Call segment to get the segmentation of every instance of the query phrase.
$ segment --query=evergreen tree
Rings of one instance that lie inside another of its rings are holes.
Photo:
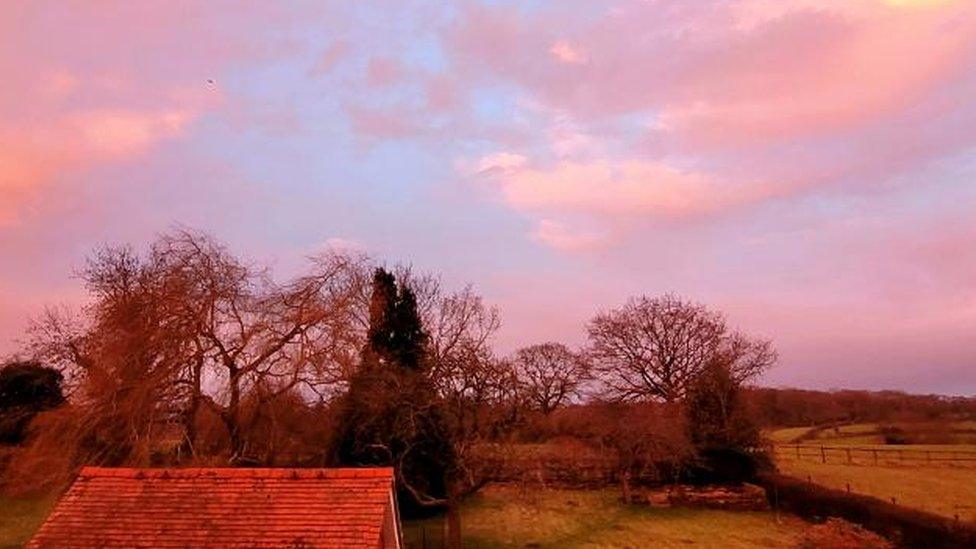
[[[362,353],[363,366],[371,367],[382,365],[414,371],[419,371],[423,368],[424,354],[427,338],[417,311],[417,305],[414,293],[408,288],[398,288],[394,276],[380,267],[374,274],[372,295],[370,305],[370,323],[367,335],[367,341]]]
[[[417,311],[416,297],[409,288],[397,288],[395,277],[383,269],[377,269],[374,277],[370,308],[370,323],[360,369],[350,382],[350,387],[341,404],[335,449],[335,461],[344,466],[392,466],[396,468],[399,501],[405,514],[416,515],[447,500],[450,475],[454,472],[455,456],[437,392],[425,369],[425,353],[427,338]]]

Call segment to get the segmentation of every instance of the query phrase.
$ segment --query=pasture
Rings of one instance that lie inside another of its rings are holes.
[[[894,497],[897,504],[931,512],[951,518],[958,516],[960,520],[976,522],[976,467],[909,465],[882,465],[878,466],[838,463],[823,463],[805,460],[780,460],[777,464],[781,472],[802,479],[809,478],[812,482],[834,488],[872,496],[889,501]]]
[[[899,439],[898,444],[946,445],[971,446],[976,450],[976,421],[956,421],[952,422],[896,422],[888,424],[870,423],[805,427],[790,427],[766,430],[766,439],[775,444],[813,444],[830,446],[843,445],[884,445],[894,439]]]
[[[830,487],[876,497],[903,505],[966,521],[976,522],[976,445],[971,443],[975,425],[972,421],[945,424],[940,431],[929,423],[905,423],[890,425],[867,423],[825,427],[779,429],[766,434],[774,444],[776,465],[783,473]],[[951,443],[933,444],[885,444],[886,437],[903,436],[907,440],[935,440]]]

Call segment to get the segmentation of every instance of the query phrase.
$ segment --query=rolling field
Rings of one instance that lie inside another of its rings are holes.
[[[880,425],[867,423],[799,431],[796,427],[768,432],[768,437],[775,445],[776,462],[781,472],[827,486],[873,496],[890,501],[894,497],[896,503],[964,521],[976,522],[976,445],[963,443],[951,444],[884,444]],[[957,422],[946,426],[947,436],[968,441],[974,426],[973,422]],[[900,424],[902,431],[910,434],[932,429],[930,424]]]
[[[923,439],[911,442],[926,444],[955,445],[966,445],[976,449],[976,421],[956,421],[943,424],[935,423],[895,423],[887,426],[877,423],[862,423],[823,427],[792,427],[766,430],[765,434],[768,440],[775,444],[794,444],[853,445],[885,445],[885,429],[894,428],[910,439]]]

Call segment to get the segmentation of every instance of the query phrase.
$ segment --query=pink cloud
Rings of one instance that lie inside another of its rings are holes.
[[[346,41],[340,40],[336,40],[320,55],[316,63],[312,68],[311,73],[315,77],[327,73],[332,70],[341,59],[348,54],[350,47]]]
[[[16,46],[0,50],[0,71],[8,81],[0,96],[0,194],[0,225],[11,225],[38,206],[41,196],[58,192],[52,187],[67,184],[71,175],[148,155],[161,143],[186,137],[196,120],[226,104],[217,69],[237,60],[265,58],[277,54],[282,46],[258,45],[246,28],[280,20],[285,16],[273,7],[253,14],[246,10],[227,10],[221,3],[175,8],[168,2],[145,2],[137,6],[124,3],[89,5],[33,2],[28,5],[8,3],[0,5],[0,34]]]
[[[381,87],[393,85],[402,79],[405,75],[405,71],[398,61],[391,58],[377,57],[370,60],[367,66],[367,76],[366,80],[368,85],[374,87]]]
[[[60,100],[47,101],[40,110],[42,98],[34,98],[36,113],[28,119],[10,117],[0,124],[0,192],[6,197],[0,206],[0,226],[14,224],[19,217],[19,211],[49,186],[57,175],[69,170],[85,170],[97,165],[131,158],[144,154],[161,141],[178,138],[198,115],[198,111],[176,106],[178,102],[170,101],[168,107],[137,109],[124,108],[102,109],[73,109]],[[85,89],[85,84],[72,81],[70,88]],[[67,88],[62,80],[56,95],[61,96]]]
[[[576,229],[572,228],[561,222],[548,219],[543,219],[537,222],[531,233],[532,239],[546,246],[563,251],[580,251],[591,250],[598,247],[604,243],[605,236],[596,232]]]
[[[114,111],[107,110],[76,113],[69,118],[82,139],[83,146],[94,152],[108,156],[121,156],[137,154],[143,152],[160,140],[179,136],[194,115],[188,112],[176,110],[157,112]]]
[[[504,201],[519,211],[543,211],[550,214],[587,212],[611,222],[620,215],[674,218],[701,217],[794,195],[879,186],[893,175],[920,168],[931,160],[957,153],[976,140],[976,108],[968,99],[976,82],[976,5],[966,2],[884,2],[880,0],[747,0],[721,3],[663,2],[625,2],[608,9],[586,4],[576,12],[560,9],[520,10],[512,6],[469,7],[447,36],[460,73],[471,81],[516,84],[521,91],[521,116],[542,116],[549,123],[536,125],[526,144],[502,147],[526,159],[523,169],[506,171],[497,178]]]
[[[505,200],[516,208],[528,210],[547,210],[551,209],[612,215],[649,215],[675,218],[705,214],[767,198],[774,193],[765,185],[724,183],[707,174],[682,171],[659,162],[597,160],[590,162],[559,162],[550,168],[517,168],[506,171],[498,180]]]
[[[745,207],[791,192],[789,185],[728,181],[707,173],[679,169],[664,162],[633,159],[615,160],[600,156],[595,159],[577,159],[562,157],[551,163],[534,164],[524,155],[508,152],[497,152],[457,164],[460,172],[489,182],[504,203],[533,220],[534,227],[529,236],[534,241],[565,251],[592,250],[612,243],[608,233],[616,233],[621,226],[650,220],[665,221],[684,221],[722,214],[734,209]],[[553,220],[552,216],[561,217],[560,221]]]
[[[581,64],[587,62],[587,55],[579,49],[565,41],[556,41],[551,47],[549,51],[556,59],[563,63],[570,64]]]
[[[440,113],[449,112],[459,106],[461,100],[459,87],[456,81],[448,75],[438,74],[428,78],[426,82],[427,109],[436,113]]]
[[[416,136],[422,133],[422,127],[414,121],[411,114],[400,109],[376,109],[360,107],[351,107],[346,110],[349,116],[353,133],[358,136],[370,139],[399,139]]]
[[[500,74],[522,83],[540,99],[574,112],[595,115],[653,109],[672,122],[692,125],[698,116],[702,126],[712,120],[750,132],[806,131],[852,124],[905,106],[944,79],[965,71],[972,52],[975,9],[960,2],[939,10],[894,10],[878,2],[809,2],[783,1],[775,11],[757,2],[706,4],[628,2],[586,20],[566,22],[568,38],[553,36],[549,18],[568,19],[564,12],[521,15],[509,8],[469,9],[461,27],[452,35],[452,42],[463,55],[474,57]],[[568,63],[576,66],[570,74],[557,66]],[[760,17],[767,10],[774,16]],[[588,56],[591,63],[579,63]]]

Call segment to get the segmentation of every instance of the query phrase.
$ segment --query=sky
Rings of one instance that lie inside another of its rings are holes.
[[[969,0],[764,0],[283,2],[146,0],[142,2],[11,0],[0,5],[0,354],[15,353],[28,320],[50,306],[78,307],[86,298],[75,273],[95,246],[126,243],[141,247],[177,225],[208,232],[250,261],[269,264],[280,277],[300,271],[305,257],[331,248],[362,250],[379,259],[441,273],[449,287],[471,283],[503,316],[496,343],[500,353],[549,339],[582,346],[587,320],[640,294],[675,293],[725,312],[731,325],[774,341],[781,358],[763,384],[815,388],[866,388],[976,395],[976,2]]]

